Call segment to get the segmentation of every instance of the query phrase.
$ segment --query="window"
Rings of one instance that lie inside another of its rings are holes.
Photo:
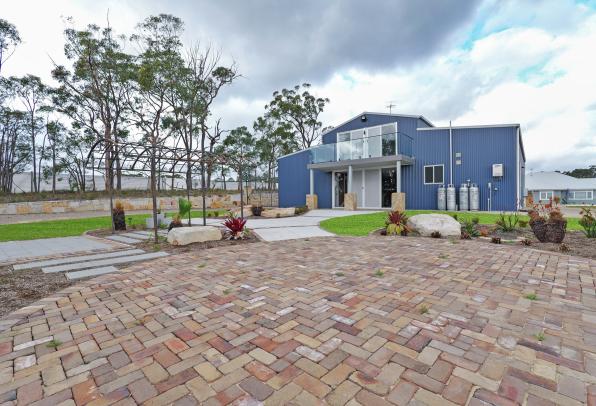
[[[569,199],[572,200],[578,200],[582,201],[589,200],[593,200],[593,191],[589,190],[591,191],[571,191],[569,195]]]
[[[552,199],[553,197],[553,192],[551,191],[540,191],[539,198],[540,201],[547,201]]]
[[[444,165],[430,165],[428,166],[424,166],[424,184],[444,184]]]

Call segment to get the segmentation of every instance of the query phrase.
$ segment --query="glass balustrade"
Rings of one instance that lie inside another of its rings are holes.
[[[394,156],[399,154],[407,156],[412,156],[412,138],[405,134],[401,133],[391,133],[369,136],[358,136],[349,140],[341,140],[335,143],[324,144],[311,148],[312,163],[320,163],[362,159],[389,156]]]

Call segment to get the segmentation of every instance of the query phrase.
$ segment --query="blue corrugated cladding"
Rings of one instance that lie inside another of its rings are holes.
[[[278,159],[279,191],[279,207],[293,207],[305,205],[306,196],[309,192],[310,182],[310,174],[307,166],[311,161],[309,149]],[[331,208],[331,174],[318,171],[314,171],[315,192],[318,197],[318,204],[320,208]]]
[[[452,128],[453,144],[453,183],[458,187],[467,180],[480,186],[480,210],[488,210],[488,182],[492,182],[492,204],[491,209],[495,211],[508,210],[516,210],[516,183],[517,172],[516,152],[517,126],[501,127]],[[337,132],[345,131],[389,123],[398,121],[398,131],[413,138],[412,147],[413,165],[402,166],[402,189],[406,194],[406,207],[412,209],[437,209],[436,197],[438,185],[424,185],[424,165],[444,165],[444,178],[445,184],[449,183],[450,176],[449,153],[449,129],[442,129],[419,131],[418,128],[430,127],[427,122],[419,118],[394,115],[382,115],[369,113],[365,122],[361,121],[359,117],[336,128],[331,132],[323,136],[323,143],[335,143]],[[309,188],[309,173],[307,166],[310,161],[310,151],[305,151],[279,159],[280,205],[284,207],[302,205]],[[319,199],[319,207],[326,208],[331,207],[331,174],[315,170],[315,191]],[[504,163],[504,178],[492,178],[492,164]],[[520,167],[524,166],[523,156],[520,151]],[[519,188],[523,190],[523,179],[521,174]],[[456,164],[457,159],[461,160],[461,165]],[[455,153],[460,153],[462,157],[456,157]]]
[[[517,162],[516,157],[517,127],[484,127],[460,129],[453,129],[453,154],[461,153],[461,158],[454,157],[454,183],[457,187],[468,180],[478,185],[480,189],[480,210],[488,210],[488,198],[489,194],[488,183],[492,185],[492,198],[491,211],[511,211],[516,210],[516,203]],[[504,176],[496,178],[492,176],[492,164],[504,164]],[[461,165],[456,165],[455,159],[461,159]]]

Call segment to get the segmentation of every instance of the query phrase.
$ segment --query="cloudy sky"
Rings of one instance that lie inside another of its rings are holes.
[[[323,116],[324,125],[335,125],[363,111],[388,112],[387,105],[392,102],[396,112],[423,115],[437,125],[445,125],[451,120],[454,125],[521,123],[529,168],[534,170],[567,169],[596,164],[596,0],[509,1],[505,0],[430,0],[420,1],[376,0],[319,0],[137,1],[127,0],[33,1],[19,0],[2,5],[2,17],[15,24],[24,41],[3,69],[5,75],[36,74],[49,81],[51,66],[50,57],[59,62],[63,61],[63,33],[66,17],[73,16],[77,28],[93,22],[104,26],[108,15],[111,24],[118,32],[130,34],[137,23],[150,14],[171,13],[185,20],[185,43],[209,44],[221,50],[226,59],[236,61],[243,77],[223,93],[214,112],[230,128],[240,125],[251,126],[275,90],[305,82],[313,83],[313,93],[330,98],[331,102]]]

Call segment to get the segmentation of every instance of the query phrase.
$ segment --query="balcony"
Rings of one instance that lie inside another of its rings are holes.
[[[380,135],[368,136],[356,137],[352,134],[352,139],[329,144],[324,144],[311,148],[311,164],[340,163],[338,162],[359,160],[374,161],[383,161],[393,159],[412,158],[412,145],[413,141],[411,137],[403,133],[398,132]]]

